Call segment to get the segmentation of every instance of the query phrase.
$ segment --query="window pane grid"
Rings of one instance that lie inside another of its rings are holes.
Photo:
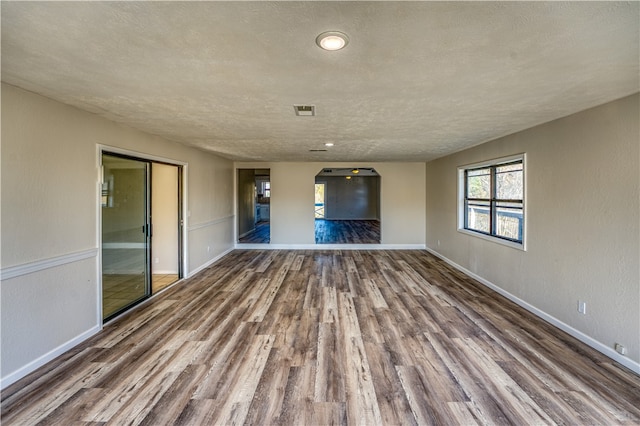
[[[522,160],[512,162],[464,170],[464,228],[473,231],[511,241],[522,243],[523,235],[524,205],[523,201],[524,185],[524,169]]]

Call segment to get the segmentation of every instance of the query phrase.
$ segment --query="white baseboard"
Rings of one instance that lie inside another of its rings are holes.
[[[532,313],[547,322],[565,332],[584,343],[606,356],[619,363],[631,370],[640,376],[640,363],[630,359],[620,354],[613,349],[554,317],[487,280],[481,277],[449,259],[436,251],[427,247],[426,250],[437,257],[443,260],[455,268],[466,274]]]
[[[250,244],[236,243],[235,249],[249,249],[253,250],[257,249],[266,250],[425,250],[426,248],[425,244]]]
[[[99,332],[101,329],[101,325],[97,325],[57,347],[15,371],[5,376],[0,379],[0,389],[4,389],[37,369],[62,354]]]
[[[220,254],[204,264],[192,271],[189,271],[186,277],[187,278],[194,276],[194,275],[203,270],[207,268],[226,255],[232,251],[235,250],[235,247],[230,247],[230,248],[226,250]]]

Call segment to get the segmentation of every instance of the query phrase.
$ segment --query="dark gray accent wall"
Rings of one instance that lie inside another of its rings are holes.
[[[346,219],[351,220],[380,220],[380,176],[354,176],[348,180],[343,176],[324,176],[322,177],[316,177],[316,183],[326,182],[325,193],[325,218],[336,220]]]

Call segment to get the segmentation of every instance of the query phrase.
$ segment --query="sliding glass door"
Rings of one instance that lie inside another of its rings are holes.
[[[103,153],[102,158],[103,173],[102,196],[102,277],[103,299],[103,319],[107,320],[150,295],[150,197],[149,184],[150,162],[112,154]]]

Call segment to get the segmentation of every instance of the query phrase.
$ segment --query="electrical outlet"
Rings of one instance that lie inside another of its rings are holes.
[[[207,251],[209,254],[210,250],[210,246],[207,246]]]
[[[584,301],[579,300],[578,303],[578,312],[586,315],[586,302]]]
[[[157,258],[154,258],[154,263],[157,264],[159,263],[159,258],[155,257]]]
[[[622,355],[626,355],[626,347],[618,343],[615,343],[614,347],[616,351],[617,352]]]
[[[440,240],[437,240],[437,246],[440,247]]]

